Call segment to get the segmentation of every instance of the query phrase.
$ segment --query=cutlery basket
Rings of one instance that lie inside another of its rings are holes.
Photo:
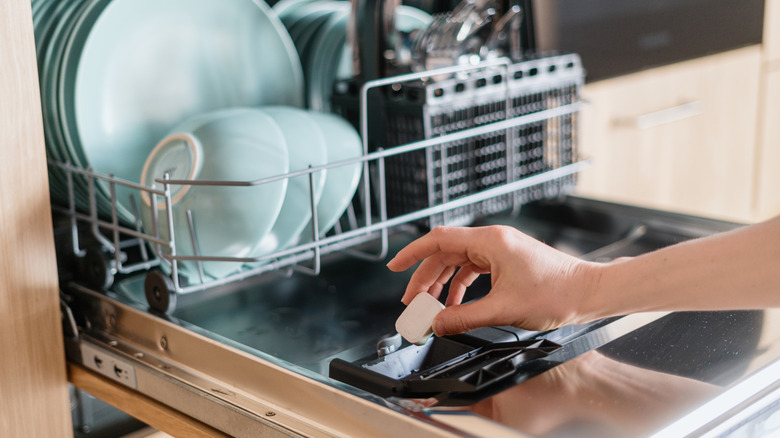
[[[371,151],[431,140],[441,141],[430,147],[388,157],[385,161],[386,206],[389,217],[395,217],[472,196],[573,163],[576,158],[577,113],[569,110],[571,104],[579,102],[585,74],[578,56],[572,53],[538,58],[493,68],[477,69],[440,79],[433,78],[393,83],[380,89],[380,98],[367,99],[374,104],[364,112],[381,116],[361,121],[356,96],[337,92],[350,87],[337,87],[334,103],[335,110],[365,128],[370,124],[367,143]],[[498,196],[490,197],[429,216],[416,222],[421,227],[430,228],[440,225],[466,225],[481,217],[518,207],[531,201],[558,197],[574,188],[576,175],[568,175],[557,179]],[[491,128],[480,131],[481,127],[498,122],[516,120],[521,117],[529,121],[502,129]]]

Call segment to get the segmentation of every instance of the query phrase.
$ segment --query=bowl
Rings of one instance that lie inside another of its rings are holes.
[[[163,179],[212,181],[225,182],[249,182],[289,172],[289,160],[285,138],[280,128],[269,115],[258,109],[236,108],[199,115],[182,123],[154,147],[145,162],[140,179],[142,185],[164,189]],[[170,213],[176,255],[212,257],[256,257],[257,246],[272,228],[280,212],[287,189],[287,179],[280,179],[268,183],[237,186],[212,184],[200,185],[169,185],[171,208],[169,213],[164,198],[158,195],[155,202],[147,191],[142,193],[142,222],[146,234],[155,235],[154,210],[158,216],[156,232],[163,240],[170,240],[167,217]],[[242,263],[216,260],[201,263],[204,274],[214,278],[222,278],[239,269]],[[200,274],[196,261],[179,261],[179,273],[194,283],[199,282]],[[170,247],[154,248],[159,255],[170,254]],[[170,265],[162,263],[162,269],[170,274]],[[189,224],[191,214],[193,224],[192,233]]]
[[[327,178],[327,168],[311,173],[311,181],[308,173],[289,178],[285,198],[277,220],[270,231],[261,242],[256,254],[265,254],[286,248],[296,241],[312,217],[312,206],[319,203]],[[260,108],[275,121],[282,131],[287,145],[290,173],[326,164],[328,159],[327,146],[323,132],[308,111],[293,107],[272,106]]]
[[[341,164],[327,169],[328,173],[321,198],[317,206],[318,231],[320,235],[324,234],[334,226],[349,205],[356,191],[362,172],[363,162]],[[309,115],[322,132],[327,146],[327,156],[329,165],[360,157],[363,153],[363,148],[360,136],[354,127],[342,117],[333,114],[311,111]],[[307,227],[301,237],[301,241],[312,241],[311,227]]]

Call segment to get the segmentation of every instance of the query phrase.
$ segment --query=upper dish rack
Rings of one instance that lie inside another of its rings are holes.
[[[252,181],[198,181],[158,179],[154,188],[99,173],[99,169],[81,169],[69,164],[50,161],[49,165],[62,169],[67,181],[68,205],[53,205],[53,209],[68,218],[73,257],[80,262],[80,279],[101,290],[110,287],[115,276],[146,271],[145,294],[151,309],[167,313],[175,309],[177,295],[199,291],[275,270],[289,275],[294,271],[318,275],[323,255],[338,252],[379,261],[387,256],[389,230],[407,224],[429,227],[444,224],[464,225],[481,216],[516,208],[531,200],[557,197],[574,188],[576,173],[588,166],[588,161],[578,161],[576,148],[577,116],[582,104],[578,95],[585,77],[578,55],[563,54],[514,63],[503,58],[473,66],[458,66],[367,81],[360,87],[356,108],[347,104],[335,105],[337,111],[359,125],[364,151],[364,156]],[[258,257],[216,257],[199,253],[193,223],[198,219],[189,214],[189,235],[194,255],[179,255],[172,219],[172,187],[182,185],[251,186],[308,174],[313,227],[316,231],[317,213],[313,192],[315,174],[325,169],[358,164],[363,165],[362,177],[352,204],[334,229],[324,236],[313,232],[312,241]],[[143,231],[134,198],[130,203],[135,221],[131,225],[121,221],[117,211],[116,187],[121,185],[143,193],[167,205],[156,220],[168,226],[170,240]],[[388,128],[377,137],[368,131],[377,127],[369,121],[372,94],[379,92],[395,97],[383,108]],[[203,262],[237,262],[253,265],[221,279],[210,279],[202,273]],[[111,215],[107,218],[97,213],[96,184],[107,185],[111,202]],[[75,178],[87,181],[89,212],[76,209]],[[188,282],[178,276],[179,262],[195,261],[200,277]],[[379,246],[370,252],[360,251],[356,247],[370,242]],[[93,244],[82,245],[85,228]],[[153,268],[165,264],[170,275]],[[377,144],[370,144],[369,138],[381,138]]]

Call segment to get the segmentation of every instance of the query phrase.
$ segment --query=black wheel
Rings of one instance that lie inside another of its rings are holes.
[[[114,274],[111,265],[110,259],[108,254],[98,247],[91,246],[86,249],[84,257],[81,260],[81,276],[88,286],[97,290],[102,291],[107,289],[113,284],[114,278]]]
[[[169,314],[173,312],[176,306],[177,296],[174,290],[174,285],[172,279],[161,271],[157,270],[152,270],[147,273],[144,284],[146,298],[150,308],[161,313]]]

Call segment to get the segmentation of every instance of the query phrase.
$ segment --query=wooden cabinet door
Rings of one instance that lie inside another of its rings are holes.
[[[31,14],[30,0],[2,0],[0,4],[0,437],[66,437],[72,435],[58,292],[58,288],[41,112]]]
[[[594,166],[581,176],[577,194],[633,204],[688,213],[744,221],[751,220],[756,146],[756,134],[761,53],[757,46],[737,50],[587,85],[583,96],[592,103],[583,110],[580,142],[582,156],[594,158]]]
[[[761,102],[762,114],[761,128],[759,132],[760,146],[757,159],[758,166],[758,178],[756,200],[757,219],[765,219],[780,214],[780,70],[765,73]]]
[[[764,55],[765,61],[772,65],[776,69],[780,68],[780,0],[767,0],[765,8],[764,30],[763,41]]]

